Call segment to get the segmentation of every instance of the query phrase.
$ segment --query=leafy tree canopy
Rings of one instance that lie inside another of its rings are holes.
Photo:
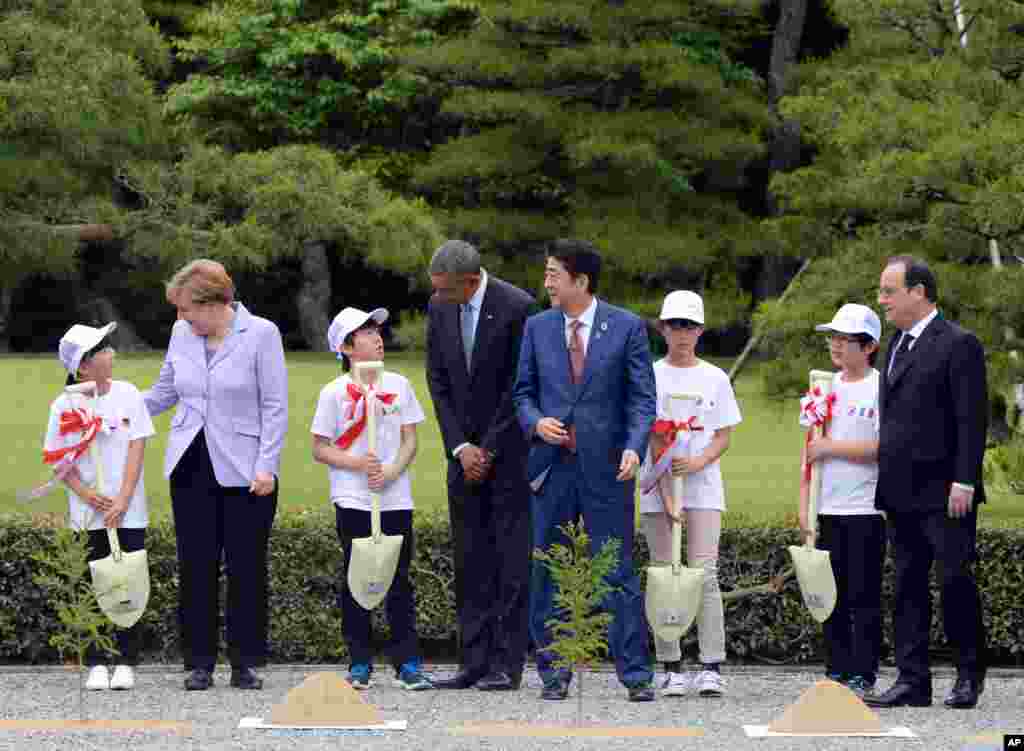
[[[801,121],[818,154],[812,165],[774,178],[772,187],[784,201],[786,216],[764,222],[765,239],[781,253],[818,258],[786,305],[765,304],[760,320],[773,332],[780,354],[768,386],[778,393],[802,388],[807,368],[828,363],[823,347],[814,341],[813,324],[827,321],[841,303],[855,301],[875,305],[878,277],[887,255],[912,252],[936,264],[943,312],[981,335],[989,353],[993,399],[1005,403],[1008,383],[1020,381],[1024,372],[1010,351],[1021,346],[1010,333],[1024,328],[1024,299],[1019,293],[1024,276],[1018,264],[994,271],[989,264],[993,243],[1005,259],[1024,256],[1024,151],[1020,136],[1024,98],[1019,79],[1024,66],[1019,34],[1024,18],[1024,3],[1008,0],[963,0],[959,25],[950,0],[834,0],[835,13],[851,28],[850,46],[828,59],[803,66],[799,94],[782,101],[784,113]]]

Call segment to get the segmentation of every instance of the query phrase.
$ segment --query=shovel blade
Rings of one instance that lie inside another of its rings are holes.
[[[371,537],[354,539],[347,574],[347,582],[352,596],[360,606],[367,610],[371,610],[382,602],[390,589],[397,567],[403,543],[403,535],[382,535],[378,537]]]
[[[674,641],[680,639],[688,630],[697,616],[701,606],[704,570],[700,568],[678,567],[675,571],[672,565],[647,567],[647,583],[645,597],[645,610],[649,625],[657,637],[666,641]]]
[[[788,550],[793,561],[795,571],[805,604],[813,618],[822,624],[831,614],[837,601],[837,589],[828,551],[800,546],[789,546]]]
[[[122,552],[120,560],[116,560],[112,555],[89,563],[94,591],[99,605],[104,614],[114,623],[121,628],[129,628],[139,620],[144,612],[150,595],[150,581],[148,569],[148,556],[145,550],[130,552]]]

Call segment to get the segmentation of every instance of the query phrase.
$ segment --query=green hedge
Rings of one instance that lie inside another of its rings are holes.
[[[271,662],[342,662],[346,656],[334,590],[339,577],[340,553],[331,512],[312,511],[278,515],[271,540],[270,657]],[[47,641],[58,621],[44,593],[33,581],[32,552],[52,543],[52,520],[0,515],[0,660],[8,662],[49,662],[58,659]],[[793,663],[821,660],[821,628],[805,613],[795,580],[790,579],[778,595],[753,595],[726,602],[726,630],[730,660]],[[993,660],[1004,665],[1024,663],[1024,619],[1020,618],[1020,596],[1024,589],[1024,530],[979,529],[977,573],[982,595]],[[413,563],[419,632],[427,655],[451,657],[456,631],[450,536],[446,519],[440,514],[420,514],[416,521],[416,556]],[[150,605],[143,619],[145,659],[172,662],[179,660],[176,602],[177,580],[173,526],[168,522],[150,527],[148,538],[152,585]],[[719,569],[723,592],[762,583],[790,567],[786,547],[798,540],[792,528],[728,528],[723,531]],[[933,648],[940,659],[949,655],[942,630],[937,588],[933,580]],[[891,608],[893,596],[891,560],[887,562],[883,591],[886,644],[892,644]],[[641,571],[648,551],[639,537],[635,549]],[[696,629],[691,630],[683,643],[686,651],[696,652]]]

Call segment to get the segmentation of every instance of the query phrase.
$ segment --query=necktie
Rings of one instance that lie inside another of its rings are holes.
[[[582,380],[585,361],[585,352],[581,334],[582,322],[574,319],[570,324],[571,334],[569,344],[569,353],[572,382],[578,385]],[[569,427],[569,439],[566,446],[569,451],[576,453],[576,427],[572,423]]]
[[[460,313],[460,320],[462,339],[466,361],[467,373],[471,370],[472,355],[473,351],[475,332],[474,321],[473,317],[474,313],[473,305],[468,303],[461,306]]]
[[[905,357],[910,348],[911,343],[914,341],[914,337],[908,333],[904,332],[890,362],[889,369],[887,375],[890,376],[896,368],[899,361]]]

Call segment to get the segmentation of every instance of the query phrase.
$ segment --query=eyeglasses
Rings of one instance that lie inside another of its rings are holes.
[[[676,331],[685,330],[689,331],[694,329],[701,328],[702,324],[686,319],[669,319],[662,322],[670,329]]]

